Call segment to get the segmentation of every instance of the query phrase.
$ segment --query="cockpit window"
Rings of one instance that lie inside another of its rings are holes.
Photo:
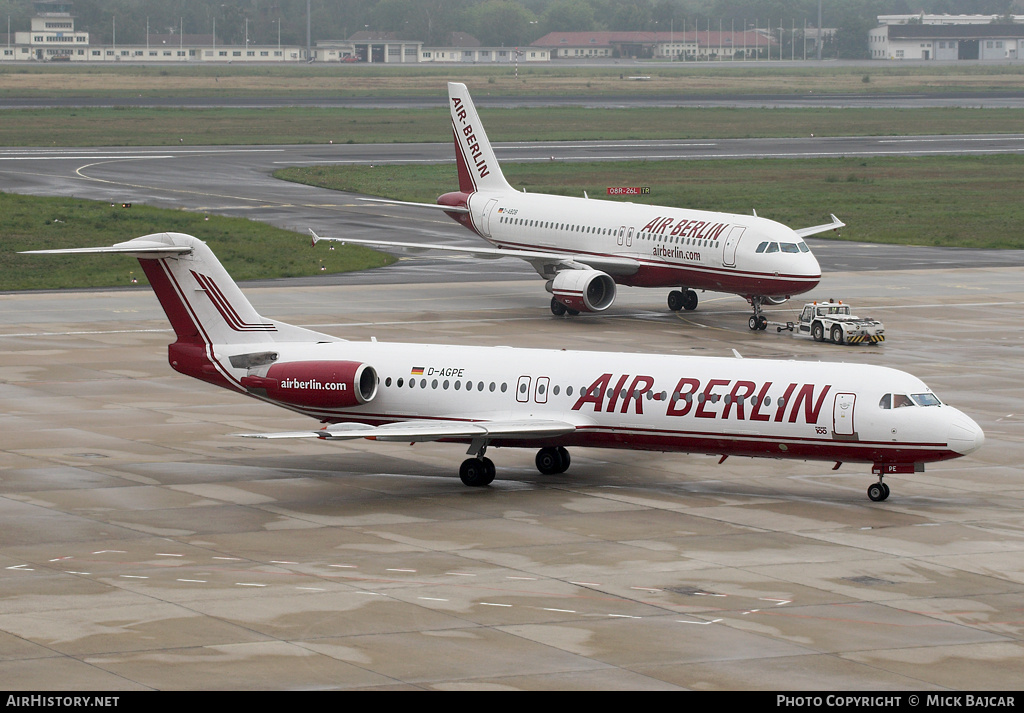
[[[798,243],[798,247],[800,251],[801,252],[805,253],[810,252],[810,251],[809,247],[802,241]]]
[[[904,394],[893,394],[893,408],[911,407],[914,406],[914,401],[908,396]]]
[[[769,244],[768,241],[763,241],[765,242],[760,243],[756,250],[756,253],[764,253],[767,248]]]
[[[779,244],[772,241],[768,246],[765,252],[772,253],[779,252]]]
[[[781,246],[782,252],[789,253],[798,253],[799,249],[797,245],[792,243],[782,243]]]
[[[918,394],[912,394],[913,400],[920,406],[936,406],[941,405],[940,401],[933,393],[922,393]]]
[[[891,409],[892,394],[888,393],[881,398],[879,404],[879,408],[886,410]]]

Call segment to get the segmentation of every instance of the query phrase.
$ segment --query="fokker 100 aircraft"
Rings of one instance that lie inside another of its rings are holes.
[[[754,310],[749,320],[750,329],[765,329],[769,320],[761,313],[763,303],[779,304],[790,297],[813,289],[821,279],[820,266],[802,238],[845,226],[833,214],[831,223],[796,230],[756,215],[743,215],[515,191],[504,177],[465,84],[449,83],[448,88],[460,190],[439,196],[436,205],[377,199],[365,199],[440,210],[496,247],[472,248],[427,244],[314,236],[314,244],[322,239],[392,248],[434,249],[488,258],[512,256],[528,261],[547,282],[553,314],[605,311],[616,298],[616,284],[645,287],[678,287],[669,293],[668,304],[673,311],[696,309],[699,290],[733,293],[748,299]]]
[[[33,252],[120,253],[138,258],[178,338],[169,347],[169,364],[181,373],[317,419],[327,425],[319,430],[247,435],[268,438],[366,439],[401,442],[439,441],[469,444],[459,475],[467,486],[485,486],[495,478],[495,466],[485,454],[489,446],[537,448],[536,467],[544,474],[563,473],[571,464],[567,447],[594,447],[763,457],[870,463],[878,478],[867,491],[874,502],[889,497],[883,475],[922,471],[925,463],[950,459],[974,452],[985,440],[981,428],[965,414],[941,402],[918,377],[880,366],[752,359],[349,341],[268,319],[257,313],[204,242],[181,233],[159,233],[107,247]]]

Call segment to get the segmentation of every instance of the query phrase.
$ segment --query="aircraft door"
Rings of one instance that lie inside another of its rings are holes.
[[[621,246],[624,244],[624,238],[626,230],[626,226],[621,226],[618,231],[617,238],[617,244]]]
[[[491,233],[490,222],[494,207],[498,201],[498,199],[490,199],[485,205],[482,212],[481,227],[485,237],[490,237]]]
[[[539,404],[543,404],[547,402],[550,385],[550,378],[545,376],[546,377],[538,377],[536,381],[536,388],[534,397],[534,401]]]
[[[834,415],[833,434],[839,436],[855,436],[854,423],[854,408],[856,396],[851,393],[837,393],[835,397],[834,406]]]
[[[631,247],[632,240],[634,233],[634,227],[629,227],[626,236],[626,247]]]
[[[739,242],[745,230],[745,227],[739,226],[732,227],[723,244],[723,265],[729,267],[735,267],[736,261],[736,253]]]
[[[531,376],[519,376],[516,393],[516,398],[519,403],[528,403],[530,399],[530,390]]]

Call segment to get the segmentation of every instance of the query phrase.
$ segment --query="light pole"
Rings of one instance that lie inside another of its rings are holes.
[[[822,39],[822,0],[819,0],[818,5],[818,18],[817,39],[816,43],[817,51],[817,60],[822,60],[822,45],[821,47]]]

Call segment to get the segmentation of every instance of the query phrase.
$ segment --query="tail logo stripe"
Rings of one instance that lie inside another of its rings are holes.
[[[248,323],[243,320],[213,280],[206,275],[202,275],[194,271],[190,271],[200,286],[209,296],[213,304],[225,321],[233,330],[241,332],[258,331],[276,331],[276,327],[271,323]]]

